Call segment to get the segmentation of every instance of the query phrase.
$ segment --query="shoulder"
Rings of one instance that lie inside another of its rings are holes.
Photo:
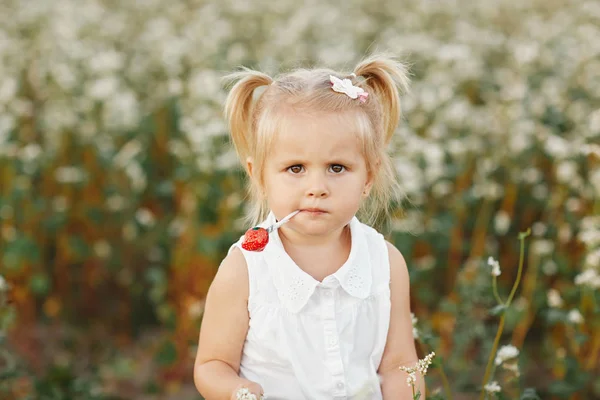
[[[392,289],[400,287],[407,287],[409,282],[409,277],[407,265],[405,260],[403,256],[399,250],[393,244],[388,241],[385,241],[387,248],[389,260],[390,268],[390,277]]]
[[[223,296],[248,297],[248,272],[246,260],[242,252],[239,248],[235,247],[229,253],[222,261],[218,269],[210,288],[209,293],[220,297]]]

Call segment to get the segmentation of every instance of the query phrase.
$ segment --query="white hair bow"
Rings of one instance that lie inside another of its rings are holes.
[[[330,80],[333,86],[332,87],[333,90],[340,93],[344,93],[348,96],[353,99],[357,99],[358,98],[361,103],[365,102],[369,94],[361,88],[353,85],[350,79],[340,79],[330,74]]]

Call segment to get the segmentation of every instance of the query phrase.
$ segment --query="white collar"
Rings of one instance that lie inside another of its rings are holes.
[[[300,268],[287,253],[284,248],[277,230],[270,235],[270,242],[262,252],[269,269],[281,301],[289,311],[296,313],[304,307],[318,285],[329,286],[333,284],[337,287],[337,282],[349,295],[362,299],[370,295],[372,280],[371,265],[367,240],[362,224],[357,218],[353,217],[349,224],[351,235],[351,249],[348,259],[336,272],[321,283]],[[276,222],[275,215],[271,211],[266,220],[259,225],[266,227]]]

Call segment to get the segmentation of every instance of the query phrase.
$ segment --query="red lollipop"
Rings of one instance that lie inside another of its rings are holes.
[[[299,210],[293,212],[284,218],[280,221],[272,225],[267,228],[259,227],[254,227],[247,230],[244,236],[244,239],[242,243],[242,249],[249,251],[255,251],[259,252],[263,250],[268,243],[269,239],[269,234],[291,219],[293,216],[299,212]]]

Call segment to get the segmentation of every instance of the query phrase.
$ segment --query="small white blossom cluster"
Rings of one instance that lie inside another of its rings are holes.
[[[492,267],[491,274],[496,277],[501,275],[501,272],[499,262],[492,257],[490,256],[488,259],[488,265]]]
[[[498,366],[502,364],[506,361],[515,358],[519,355],[519,351],[515,346],[511,345],[507,345],[502,347],[498,350],[495,360],[495,364]]]
[[[426,356],[422,359],[418,360],[414,367],[410,367],[402,366],[398,368],[408,374],[407,381],[408,386],[413,387],[416,383],[416,374],[418,373],[424,376],[426,375],[428,368],[431,363],[434,356],[435,356],[435,351]]]
[[[419,333],[418,329],[416,325],[418,321],[418,320],[414,313],[411,312],[411,316],[413,331],[413,335],[414,339],[418,339],[419,337]]]
[[[552,289],[548,290],[547,295],[547,297],[548,305],[553,308],[559,308],[563,306],[564,302],[558,290],[552,288]]]
[[[484,386],[484,390],[489,393],[491,394],[500,392],[501,390],[501,388],[497,381],[492,381]]]
[[[582,268],[582,272],[577,275],[574,280],[575,285],[589,288],[593,290],[600,288],[600,217],[596,216],[590,216],[582,219],[580,226],[580,231],[578,238],[588,249]]]
[[[500,348],[497,353],[495,361],[496,366],[501,366],[505,370],[510,371],[515,377],[519,377],[520,373],[517,358],[519,354],[519,350],[514,346],[510,345],[507,345]]]
[[[587,269],[576,276],[574,281],[576,285],[581,286],[585,286],[594,289],[600,288],[600,274],[594,269]]]
[[[258,398],[257,397],[257,396],[249,391],[249,389],[245,388],[240,388],[236,393],[236,399],[239,400],[259,400],[266,399],[266,397],[262,395]]]
[[[573,324],[580,324],[584,322],[584,318],[578,309],[573,309],[571,310],[570,310],[567,316],[568,321]]]

